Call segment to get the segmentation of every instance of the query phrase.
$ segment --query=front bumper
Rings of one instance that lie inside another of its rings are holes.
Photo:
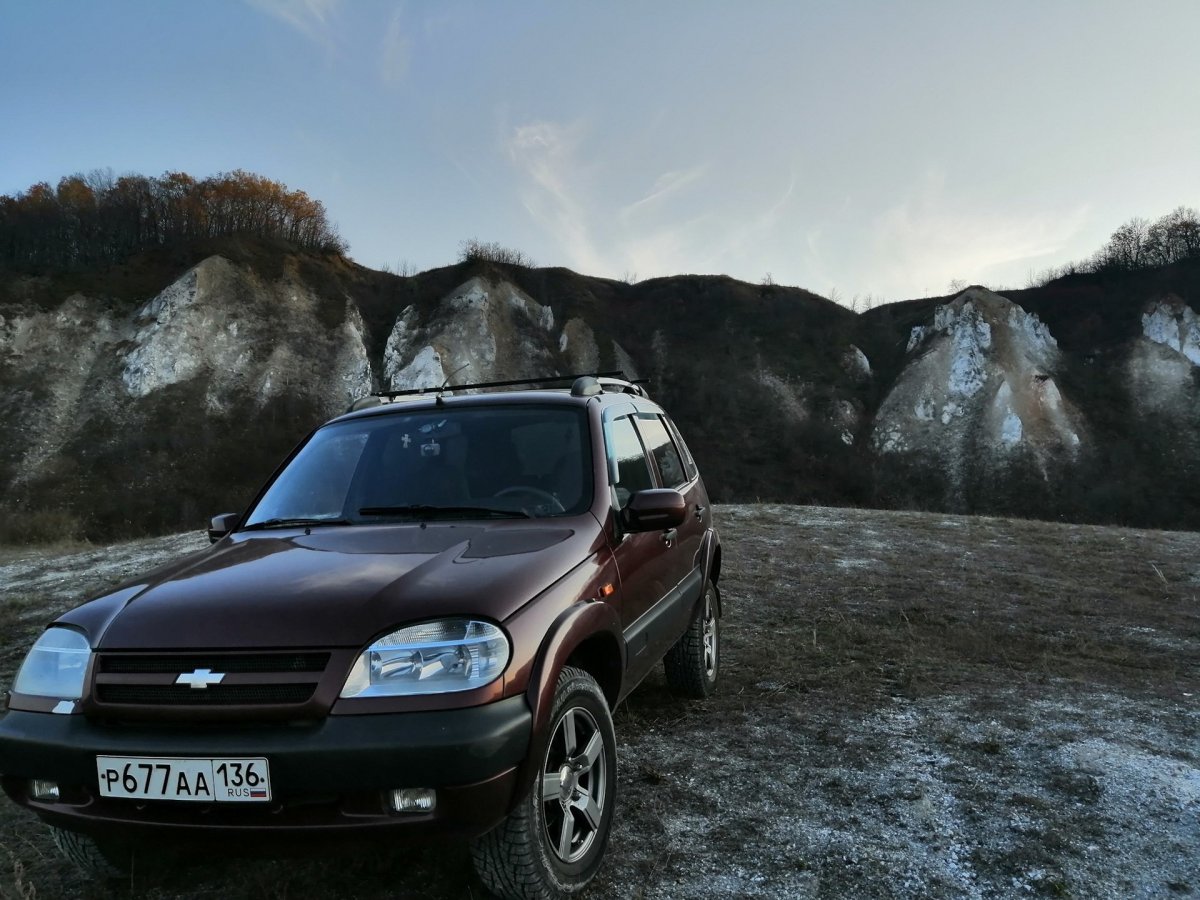
[[[78,831],[170,840],[187,831],[188,839],[354,835],[367,831],[403,829],[422,834],[480,835],[502,820],[511,807],[517,768],[528,753],[533,718],[523,696],[478,707],[447,711],[331,717],[311,723],[193,728],[98,724],[79,716],[10,711],[0,722],[0,785],[11,798],[52,824]],[[207,804],[103,798],[98,793],[96,755],[175,757],[265,757],[269,760],[273,801],[262,804]],[[397,814],[389,812],[385,796],[389,790],[407,787],[435,788],[438,792],[437,808],[431,813]],[[30,779],[54,780],[61,786],[59,802],[36,801],[29,795]]]

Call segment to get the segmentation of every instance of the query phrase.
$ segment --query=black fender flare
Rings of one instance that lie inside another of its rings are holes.
[[[603,642],[611,642],[615,679],[613,683],[605,684],[606,679],[597,678],[611,708],[615,706],[626,667],[626,649],[619,615],[613,606],[597,599],[590,599],[572,605],[561,613],[548,630],[535,663],[526,692],[526,699],[533,716],[530,744],[526,760],[519,769],[513,799],[513,805],[526,795],[539,771],[549,737],[550,718],[559,674],[575,651],[586,642],[599,639]]]
[[[716,529],[709,527],[706,532],[698,556],[700,563],[703,577],[702,584],[712,583],[716,587],[719,575],[719,568],[718,555],[720,551],[720,540]],[[720,591],[717,589],[717,616],[722,617],[721,597]],[[702,601],[704,595],[702,590],[698,603]]]

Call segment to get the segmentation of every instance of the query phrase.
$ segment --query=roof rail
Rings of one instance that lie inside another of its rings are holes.
[[[535,378],[519,379],[449,385],[432,386],[400,390],[374,392],[368,396],[385,401],[404,396],[416,396],[426,394],[442,394],[449,391],[513,387],[527,387],[560,384],[572,384],[583,378],[594,379],[603,390],[635,393],[645,397],[645,390],[639,386],[648,382],[644,379],[629,380],[622,370],[607,372],[541,376]],[[363,403],[367,397],[355,403]]]
[[[571,396],[584,397],[595,396],[605,392],[631,393],[644,397],[649,396],[641,385],[648,383],[648,379],[631,380],[605,376],[581,376],[574,381],[571,387]]]

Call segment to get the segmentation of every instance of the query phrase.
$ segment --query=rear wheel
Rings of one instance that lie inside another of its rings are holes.
[[[61,853],[86,875],[97,880],[116,880],[128,877],[132,868],[132,851],[129,845],[118,841],[98,840],[86,835],[51,826],[50,830],[54,841]]]
[[[594,679],[583,670],[567,667],[559,675],[551,717],[550,737],[537,779],[528,794],[501,825],[472,843],[472,860],[481,879],[489,889],[504,900],[548,900],[572,896],[583,890],[600,868],[610,829],[616,793],[616,757],[615,734],[607,701]]]
[[[715,584],[707,580],[703,598],[688,629],[664,657],[664,667],[668,685],[676,692],[685,696],[700,699],[710,696],[717,686],[720,672],[720,622],[718,614],[719,596]]]

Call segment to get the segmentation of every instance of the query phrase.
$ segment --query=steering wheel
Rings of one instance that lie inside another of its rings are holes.
[[[559,499],[549,492],[533,486],[518,485],[505,488],[495,493],[493,497],[500,497],[517,494],[522,494],[532,496],[542,500],[555,512],[564,513],[565,509]]]

